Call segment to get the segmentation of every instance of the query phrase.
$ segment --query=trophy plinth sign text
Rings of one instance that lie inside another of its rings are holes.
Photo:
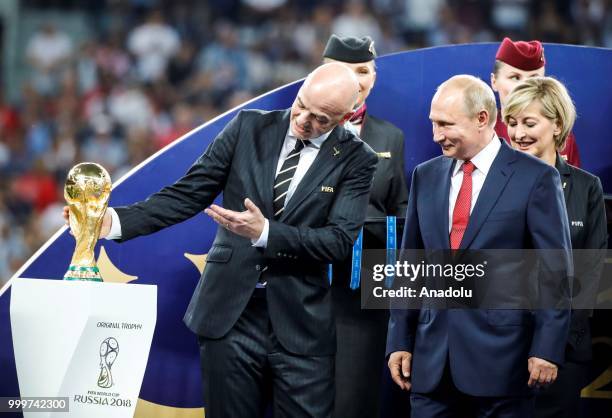
[[[103,281],[94,257],[94,248],[99,236],[105,212],[107,208],[111,187],[111,180],[107,171],[97,163],[85,162],[74,166],[68,174],[64,190],[64,195],[69,207],[69,221],[71,230],[76,240],[76,247],[69,268],[64,277],[65,280]]]

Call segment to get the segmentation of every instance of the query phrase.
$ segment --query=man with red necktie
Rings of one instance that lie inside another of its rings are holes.
[[[531,77],[544,76],[546,60],[542,43],[536,40],[527,42],[523,41],[514,41],[505,37],[496,53],[495,63],[491,77],[491,85],[494,91],[498,93],[500,101],[500,109],[497,115],[495,130],[498,136],[509,142],[507,128],[501,117],[501,113],[506,99],[514,87],[523,80]],[[574,133],[570,132],[564,148],[559,154],[570,164],[576,167],[580,167],[580,156]]]
[[[421,164],[413,172],[402,245],[402,249],[453,250],[571,249],[570,236],[559,174],[554,168],[511,148],[495,134],[496,107],[494,94],[484,82],[472,76],[461,75],[450,78],[439,86],[432,100],[430,114],[435,142],[441,146],[443,155]],[[569,322],[569,311],[545,309],[530,311],[519,309],[443,309],[424,308],[419,310],[392,309],[389,324],[387,347],[388,363],[394,381],[404,390],[411,390],[412,418],[453,417],[509,417],[524,418],[533,416],[534,405],[531,387],[545,386],[555,380],[558,367],[563,361]],[[528,278],[527,262],[522,259],[509,263],[501,256],[503,263],[488,263],[487,277],[492,278],[501,275],[518,280]],[[569,257],[555,259],[557,272],[564,277],[572,266]],[[564,306],[570,305],[567,296],[560,296]]]

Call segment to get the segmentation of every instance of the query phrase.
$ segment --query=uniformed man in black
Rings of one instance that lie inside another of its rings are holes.
[[[404,164],[404,136],[402,131],[391,123],[374,116],[367,110],[366,100],[375,82],[376,74],[374,42],[369,38],[341,37],[331,35],[324,52],[324,62],[338,61],[344,63],[354,71],[360,83],[360,92],[354,116],[344,127],[354,131],[378,154],[378,162],[371,192],[363,238],[363,249],[385,249],[387,238],[385,216],[404,217],[408,198]],[[378,417],[381,409],[381,382],[386,370],[385,352],[388,312],[383,310],[361,310],[360,289],[350,289],[351,261],[350,256],[344,263],[333,265],[332,296],[336,317],[338,348],[336,362],[336,394],[334,412],[336,418]]]

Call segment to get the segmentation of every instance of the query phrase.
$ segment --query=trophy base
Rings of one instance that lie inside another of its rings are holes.
[[[100,274],[99,269],[97,266],[88,267],[71,265],[65,275],[64,280],[92,281],[97,282],[104,282]]]

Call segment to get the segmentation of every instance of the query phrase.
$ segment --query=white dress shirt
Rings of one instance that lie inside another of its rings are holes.
[[[498,136],[494,135],[493,139],[474,157],[470,161],[474,164],[475,168],[472,174],[472,191],[470,213],[471,214],[492,164],[502,146]],[[456,160],[451,177],[451,181],[449,197],[449,225],[449,235],[452,227],[453,212],[463,179],[463,171],[461,168],[465,161],[461,160]]]
[[[316,138],[309,140],[310,144],[301,150],[298,166],[291,181],[285,200],[285,205],[289,202],[297,187],[314,161],[322,145],[331,133],[331,130],[326,133]],[[284,140],[276,169],[276,176],[281,169],[285,159],[290,153],[294,149],[297,139],[289,127]],[[121,227],[119,218],[116,212],[113,208],[109,207],[108,210],[111,215],[112,221],[110,233],[106,238],[110,240],[121,238]],[[252,240],[253,245],[259,247],[266,247],[269,233],[269,222],[266,217],[263,230],[258,240]]]
[[[299,184],[314,161],[322,145],[332,132],[330,131],[320,136],[310,140],[310,144],[301,150],[298,166],[291,181],[285,200],[285,206],[289,202]],[[285,138],[278,162],[275,177],[279,173],[286,158],[294,148],[297,140],[296,136],[292,132],[290,126]],[[259,247],[266,247],[269,233],[269,222],[266,217],[263,231],[258,240],[252,240],[254,246]]]

